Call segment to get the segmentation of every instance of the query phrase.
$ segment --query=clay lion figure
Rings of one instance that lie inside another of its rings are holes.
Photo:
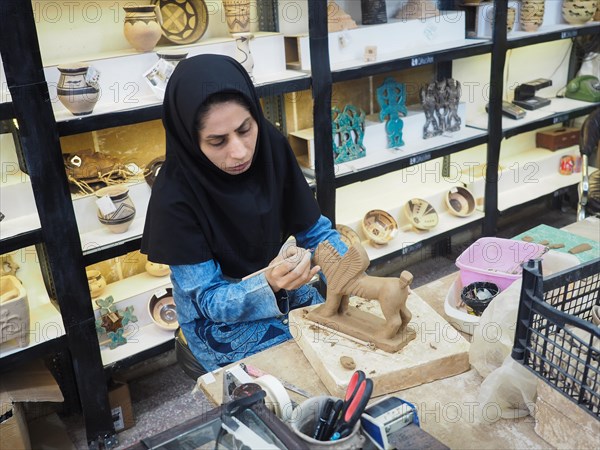
[[[412,315],[406,306],[410,285],[413,279],[412,273],[403,270],[399,278],[379,277],[370,276],[365,273],[370,261],[365,249],[359,244],[353,244],[342,257],[328,241],[323,241],[317,248],[313,257],[316,264],[320,265],[327,280],[327,287],[326,302],[314,310],[320,315],[335,321],[335,316],[344,314],[348,310],[349,298],[352,294],[369,300],[378,299],[386,323],[380,334],[379,338],[392,339],[409,324]]]

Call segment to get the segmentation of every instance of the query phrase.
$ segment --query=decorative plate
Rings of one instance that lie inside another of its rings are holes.
[[[351,227],[341,224],[337,224],[336,229],[339,233],[343,242],[349,247],[355,244],[360,244],[361,240],[359,236]]]
[[[197,41],[203,36],[207,29],[208,25],[208,11],[206,5],[203,0],[154,0],[154,4],[158,3],[162,17],[162,24],[163,34],[166,39],[172,43],[181,45],[193,43]]]
[[[438,215],[433,206],[423,199],[415,198],[408,201],[405,206],[405,212],[408,219],[413,226],[419,230],[429,230],[437,226],[439,219]]]
[[[446,198],[446,203],[450,212],[451,213],[459,217],[466,217],[474,213],[476,205],[475,199],[471,191],[463,187],[457,186],[448,191]]]
[[[149,162],[146,166],[144,170],[144,177],[148,185],[152,188],[154,182],[164,161],[164,157],[159,157]]]
[[[371,210],[363,217],[362,224],[363,231],[373,245],[384,245],[394,238],[398,230],[398,226],[396,221],[388,212],[381,210]]]

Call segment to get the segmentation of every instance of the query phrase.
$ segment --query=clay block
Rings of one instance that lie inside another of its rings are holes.
[[[579,140],[580,130],[577,128],[559,128],[559,129],[543,131],[536,133],[536,147],[546,148],[554,151],[555,150],[566,148],[579,144]]]

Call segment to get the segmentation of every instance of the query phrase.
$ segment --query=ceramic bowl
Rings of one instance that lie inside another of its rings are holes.
[[[337,224],[336,229],[339,233],[343,242],[349,247],[355,244],[360,244],[361,240],[359,236],[351,227],[341,224]]]
[[[461,293],[461,298],[464,303],[469,314],[480,316],[484,311],[492,300],[497,296],[500,290],[496,284],[489,282],[474,282],[464,287]],[[485,298],[481,298],[477,295],[487,291],[487,295]]]
[[[398,229],[398,225],[395,219],[390,214],[382,210],[376,209],[368,212],[364,217],[362,221],[362,230],[371,243],[375,245],[385,245],[396,236]]]
[[[406,215],[409,221],[413,226],[415,228],[419,230],[430,230],[437,226],[439,219],[438,214],[431,204],[424,200],[419,198],[414,198],[407,202],[404,209]]]
[[[145,270],[151,275],[157,277],[162,277],[166,276],[170,274],[170,269],[168,265],[164,264],[156,263],[149,261],[147,261],[145,265]]]
[[[172,288],[166,288],[163,293],[153,295],[150,299],[148,305],[148,310],[151,318],[154,323],[161,328],[167,330],[175,330],[179,327],[177,316],[176,308],[172,293]]]
[[[466,188],[458,186],[451,189],[447,194],[445,200],[450,213],[459,217],[466,217],[474,213],[476,206],[476,202],[473,194]]]

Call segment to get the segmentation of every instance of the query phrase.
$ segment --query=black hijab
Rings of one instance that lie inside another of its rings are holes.
[[[319,208],[286,139],[264,116],[253,84],[244,68],[232,58],[220,55],[199,55],[180,62],[168,82],[163,105],[163,122],[166,132],[166,159],[153,185],[147,213],[141,249],[151,261],[170,265],[193,264],[215,259],[220,263],[223,273],[229,277],[240,278],[269,264],[288,237],[313,225],[320,216]],[[257,145],[251,167],[245,172],[235,175],[228,174],[212,164],[199,148],[196,116],[200,107],[209,96],[218,92],[239,93],[244,96],[258,125]]]

